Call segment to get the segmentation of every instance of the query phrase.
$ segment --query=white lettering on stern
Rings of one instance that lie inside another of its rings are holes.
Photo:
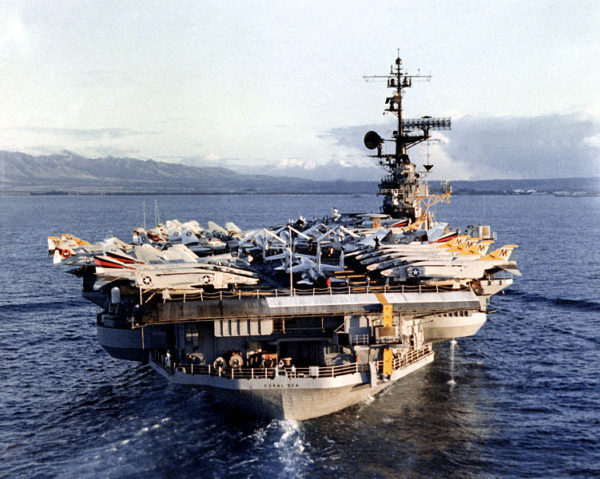
[[[264,389],[277,388],[299,388],[299,384],[297,383],[289,383],[285,384],[277,383],[273,383],[271,384],[264,384],[263,387]]]

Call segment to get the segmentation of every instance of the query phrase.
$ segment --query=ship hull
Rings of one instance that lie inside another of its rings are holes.
[[[159,327],[150,327],[134,329],[124,329],[97,325],[97,338],[100,345],[107,351],[109,355],[117,359],[121,359],[142,362],[148,361],[149,350],[167,348],[167,338],[166,329]]]
[[[177,369],[172,373],[165,369],[162,365],[151,360],[150,365],[169,381],[177,384],[193,386],[208,390],[216,397],[229,406],[254,416],[288,420],[305,420],[328,415],[362,402],[366,401],[380,393],[398,380],[432,362],[435,354],[431,352],[406,366],[396,370],[385,380],[378,379],[379,375],[376,371],[348,374],[333,378],[291,377],[280,375],[273,378],[238,379],[190,374]]]
[[[423,321],[424,342],[436,342],[450,340],[458,338],[472,336],[476,334],[486,321],[487,314],[482,312],[478,312],[467,316],[439,316],[427,321]]]

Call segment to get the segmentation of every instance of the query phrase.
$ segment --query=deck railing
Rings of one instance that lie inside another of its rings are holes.
[[[314,366],[298,368],[293,366],[280,368],[267,368],[263,367],[253,368],[243,367],[239,368],[221,367],[216,368],[211,365],[202,365],[191,363],[179,363],[167,361],[166,356],[154,350],[151,356],[152,361],[170,374],[177,372],[195,375],[207,375],[231,379],[272,379],[279,376],[285,376],[291,378],[303,378],[307,377],[320,378],[333,378],[345,375],[369,372],[369,364],[357,362],[333,366]],[[430,354],[432,350],[430,345],[426,345],[422,348],[401,353],[392,360],[393,370],[400,369],[416,362]],[[376,361],[377,372],[383,372],[383,361]]]
[[[243,300],[247,299],[268,297],[309,296],[328,295],[378,293],[417,293],[434,292],[457,291],[451,286],[427,285],[396,285],[392,286],[384,285],[376,285],[366,283],[358,285],[348,285],[332,286],[324,288],[294,288],[290,289],[264,288],[228,290],[207,292],[203,291],[179,294],[175,293],[171,293],[171,301],[184,301],[193,300],[210,301],[214,300],[233,299]]]
[[[432,345],[428,344],[418,349],[408,350],[405,354],[399,355],[393,359],[393,369],[396,370],[407,366],[414,363],[427,356],[432,352],[431,346]]]
[[[371,337],[370,334],[356,334],[354,335],[350,334],[349,337],[349,343],[353,345],[368,345],[370,341]]]

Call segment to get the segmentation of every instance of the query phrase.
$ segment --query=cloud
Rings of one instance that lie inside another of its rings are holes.
[[[374,164],[365,166],[359,164],[352,164],[343,159],[336,159],[323,163],[319,163],[313,160],[308,161],[297,159],[283,159],[277,162],[265,162],[260,164],[244,165],[234,169],[238,172],[246,174],[255,174],[259,173],[274,176],[283,176],[301,178],[313,180],[334,180],[357,181],[376,181],[380,179],[382,175],[382,169]]]
[[[273,164],[276,169],[287,169],[294,168],[308,170],[314,170],[317,165],[316,161],[312,160],[303,160],[296,158],[283,158]]]
[[[600,148],[600,134],[597,135],[588,137],[587,137],[583,139],[584,143],[593,147]]]
[[[436,166],[432,179],[551,178],[555,177],[600,176],[600,119],[592,115],[578,112],[530,117],[484,117],[467,116],[453,120],[452,130],[441,135],[434,132],[434,137],[444,140],[431,146],[431,158]],[[332,138],[336,145],[350,148],[364,155],[369,154],[363,144],[364,133],[373,129],[385,138],[391,136],[391,129],[383,125],[368,124],[330,129],[322,138]],[[418,157],[420,146],[409,151],[413,162]]]
[[[342,147],[348,147],[363,152],[365,155],[370,152],[365,148],[363,141],[364,135],[369,131],[373,130],[378,132],[384,138],[391,136],[393,127],[391,125],[373,124],[369,124],[367,125],[359,125],[355,126],[339,127],[331,129],[325,133],[320,135],[320,138],[328,140],[333,140],[334,145]]]
[[[235,158],[223,158],[214,153],[210,153],[204,156],[199,155],[195,156],[161,156],[156,158],[157,160],[187,165],[187,166],[200,167],[215,167],[234,168],[241,163],[245,162],[246,160]]]
[[[124,89],[127,87],[134,87],[139,80],[128,71],[121,71],[109,69],[90,69],[79,73],[73,80],[73,84],[79,88],[88,89],[95,87],[107,88],[111,90],[117,87],[120,89]]]
[[[119,157],[129,157],[143,159],[143,157],[138,149],[134,148],[123,148],[115,146],[105,146],[99,145],[90,150],[93,152],[93,156],[97,156],[104,157],[108,156]],[[84,151],[87,156],[87,150],[84,150]]]
[[[528,117],[465,117],[455,121],[452,133],[448,134],[450,141],[442,146],[447,155],[454,161],[459,160],[469,165],[475,178],[543,178],[596,176],[600,174],[600,122],[598,118],[575,113]]]
[[[4,18],[0,23],[0,31],[2,32],[0,35],[0,54],[4,55],[17,53],[22,55],[28,53],[30,48],[30,38],[27,31],[27,28],[20,15],[16,12],[6,15],[6,11]]]
[[[113,128],[83,129],[55,128],[49,127],[14,127],[13,130],[39,135],[58,136],[74,138],[78,140],[121,139],[144,134],[155,134],[155,132],[145,132],[132,130],[125,128]]]

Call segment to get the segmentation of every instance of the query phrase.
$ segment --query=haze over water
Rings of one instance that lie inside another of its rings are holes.
[[[259,420],[226,409],[205,392],[169,385],[146,366],[112,359],[96,344],[95,319],[98,308],[80,297],[80,280],[53,265],[46,252],[46,236],[69,232],[94,242],[112,233],[130,242],[133,227],[142,224],[142,201],[146,200],[148,225],[153,218],[153,198],[124,196],[54,197],[0,197],[1,243],[4,259],[0,274],[0,352],[0,477],[262,478],[267,477],[455,478],[600,477],[600,297],[597,286],[600,282],[600,198],[560,198],[545,196],[454,197],[450,206],[438,207],[437,218],[458,226],[482,222],[498,232],[497,244],[518,244],[517,257],[523,276],[493,303],[498,309],[475,337],[459,339],[451,355],[451,343],[437,344],[435,362],[399,382],[373,401],[323,418],[300,423]],[[244,229],[269,225],[299,216],[325,216],[334,205],[342,211],[378,211],[379,199],[371,196],[160,196],[160,219],[232,221]]]

